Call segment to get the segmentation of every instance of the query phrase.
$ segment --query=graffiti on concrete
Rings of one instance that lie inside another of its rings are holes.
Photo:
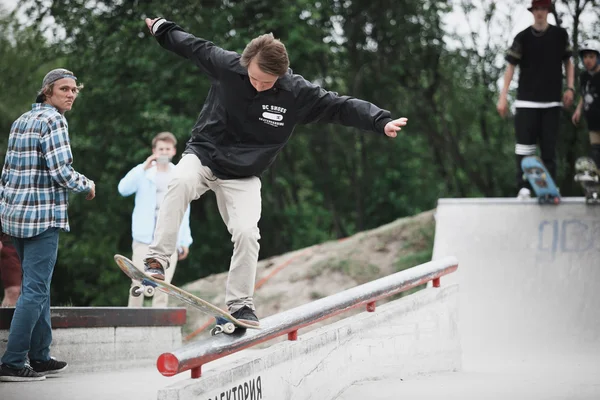
[[[544,220],[539,224],[538,235],[538,251],[544,253],[554,255],[558,253],[579,253],[591,251],[600,251],[600,220],[581,220],[575,219],[561,220],[555,219],[553,220]]]

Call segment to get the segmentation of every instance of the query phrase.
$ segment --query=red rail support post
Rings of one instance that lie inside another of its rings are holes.
[[[199,365],[201,366],[193,367],[191,370],[191,377],[192,379],[196,379],[201,377],[201,367],[203,366]]]

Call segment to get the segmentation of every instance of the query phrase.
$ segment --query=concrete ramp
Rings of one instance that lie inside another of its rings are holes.
[[[448,278],[460,284],[459,325],[465,370],[491,368],[498,364],[517,365],[525,363],[557,365],[562,362],[584,363],[590,359],[597,370],[600,384],[600,262],[600,207],[584,205],[583,199],[565,199],[560,206],[540,206],[533,200],[526,202],[510,199],[441,199],[437,207],[434,259],[449,254],[456,255],[460,263],[459,271]]]
[[[523,202],[511,199],[441,199],[437,206],[434,260],[451,254],[459,259],[459,269],[444,280],[459,284],[459,333],[462,352],[462,371],[406,377],[402,380],[384,380],[377,382],[359,382],[347,388],[335,400],[384,399],[430,399],[461,400],[465,399],[524,400],[559,399],[600,400],[600,206],[586,206],[582,198],[571,198],[558,205],[539,206],[535,200]]]

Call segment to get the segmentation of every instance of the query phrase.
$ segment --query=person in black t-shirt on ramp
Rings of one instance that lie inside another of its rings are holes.
[[[574,68],[571,59],[572,51],[566,30],[548,23],[547,18],[553,7],[551,0],[533,0],[529,11],[534,15],[534,24],[516,35],[512,44],[505,57],[508,63],[504,77],[504,84],[497,105],[497,110],[502,117],[506,116],[508,110],[507,99],[508,90],[517,64],[520,69],[518,84],[515,121],[516,141],[515,153],[517,169],[516,173],[518,198],[530,198],[531,193],[522,177],[521,160],[525,157],[536,153],[538,140],[539,140],[542,160],[552,177],[556,180],[556,148],[561,106],[568,107],[572,105],[574,94]],[[562,94],[562,64],[564,66],[567,78],[567,90]]]
[[[597,167],[600,167],[600,42],[596,40],[586,40],[579,49],[579,54],[584,64],[586,70],[581,73],[580,81],[581,98],[571,121],[576,125],[579,123],[582,113],[584,114],[589,132],[591,148],[591,156]]]

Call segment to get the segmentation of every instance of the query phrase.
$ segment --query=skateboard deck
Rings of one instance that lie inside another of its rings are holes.
[[[600,172],[593,160],[589,157],[581,157],[576,160],[575,166],[576,174],[573,180],[580,182],[584,191],[587,204],[600,204]]]
[[[551,176],[540,158],[536,156],[528,156],[522,159],[521,165],[524,175],[524,179],[528,180],[536,195],[540,204],[544,204],[548,203],[553,204],[560,204],[560,195],[556,186]]]
[[[217,325],[211,330],[211,334],[214,335],[222,332],[229,333],[235,331],[236,327],[250,329],[260,329],[260,325],[254,325],[238,320],[220,308],[175,286],[163,281],[154,278],[146,274],[136,267],[130,259],[118,254],[113,257],[120,269],[130,278],[141,282],[142,287],[134,286],[131,290],[132,296],[139,296],[145,291],[147,287],[156,288],[188,304],[204,313],[216,318]]]

